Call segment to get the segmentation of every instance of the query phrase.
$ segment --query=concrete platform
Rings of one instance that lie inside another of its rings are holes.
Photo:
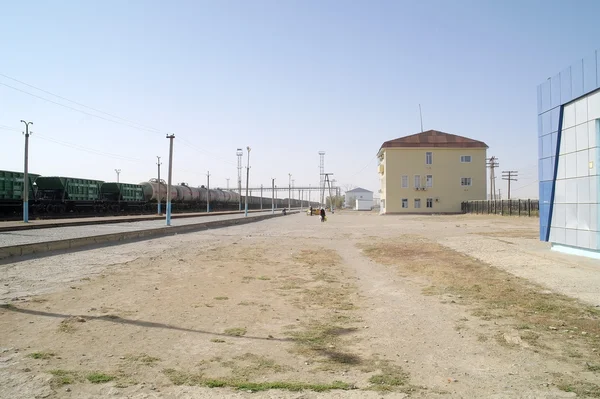
[[[266,211],[249,213],[248,217],[238,213],[226,215],[206,215],[199,217],[180,218],[172,221],[170,226],[166,226],[164,219],[144,221],[112,223],[57,227],[50,229],[43,229],[8,231],[0,232],[0,260],[26,255],[39,254],[52,251],[72,249],[96,245],[109,245],[113,243],[150,238],[163,235],[170,235],[254,222],[284,215],[280,211],[272,214],[270,210]]]
[[[113,216],[95,216],[75,218],[39,219],[41,220],[30,219],[28,223],[24,223],[21,221],[16,221],[0,222],[0,232],[49,228],[68,226],[77,226],[99,224],[110,224],[120,222],[131,222],[151,220],[164,220],[166,215],[156,215],[149,214],[145,215]],[[244,213],[244,211],[221,211],[207,213],[203,212],[185,213],[178,213],[172,214],[172,219],[207,217],[218,215],[239,215]],[[270,212],[271,208],[263,210],[249,210],[249,213],[266,212]],[[282,208],[275,210],[276,213],[281,211]]]

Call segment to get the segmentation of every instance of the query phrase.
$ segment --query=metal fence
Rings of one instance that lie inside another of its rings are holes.
[[[523,199],[517,200],[491,200],[469,201],[464,202],[460,205],[463,213],[483,214],[492,214],[514,216],[522,216],[539,217],[539,200]]]

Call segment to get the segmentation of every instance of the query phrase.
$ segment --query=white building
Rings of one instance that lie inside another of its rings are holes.
[[[355,208],[356,206],[357,200],[360,200],[360,208],[363,209],[368,206],[370,210],[373,206],[373,192],[362,188],[355,188],[355,189],[345,192],[345,199],[344,208]]]

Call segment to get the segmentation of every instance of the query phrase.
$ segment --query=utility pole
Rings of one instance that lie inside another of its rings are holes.
[[[298,198],[300,202],[300,208],[302,211],[302,201],[301,194],[301,190],[298,190]]]
[[[261,183],[260,192],[260,209],[263,210],[263,186]]]
[[[247,148],[247,174],[246,189],[245,208],[245,217],[249,216],[248,215],[248,199],[249,181],[249,168],[250,170],[249,161],[249,157],[251,149],[248,145]]]
[[[319,189],[320,205],[322,207],[324,207],[324,160],[325,152],[323,151],[319,151],[320,161],[319,169],[320,171]]]
[[[229,190],[229,182],[230,178],[226,178],[227,183],[226,186],[227,190]]]
[[[508,200],[510,200],[511,196],[510,188],[511,182],[512,181],[517,181],[518,173],[518,171],[502,171],[503,176],[502,179],[508,181]]]
[[[239,147],[236,151],[236,153],[238,161],[238,167],[237,165],[238,171],[238,184],[239,204],[239,211],[243,210],[242,209],[242,198],[241,185],[242,181],[241,180],[242,162],[243,150]]]
[[[288,208],[291,209],[291,175],[292,177],[291,173],[288,173],[289,177],[289,182],[288,199]]]
[[[170,140],[169,159],[168,180],[166,198],[166,225],[169,226],[171,225],[171,195],[172,173],[173,149],[173,141],[175,137],[175,134],[168,135],[167,133],[166,138]]]
[[[425,131],[423,129],[423,122],[422,115],[421,104],[419,104],[420,117],[421,127],[421,132]]]
[[[121,169],[115,169],[115,171],[117,175],[117,183],[119,183],[119,176],[121,172]]]
[[[22,120],[20,121],[26,125],[26,131],[24,132],[25,138],[25,143],[24,166],[24,173],[22,194],[23,204],[23,222],[28,223],[29,210],[28,205],[29,188],[28,165],[28,143],[30,134],[29,129],[29,125],[33,125],[33,122],[27,122]]]
[[[272,178],[272,214],[274,214],[275,208],[275,186],[274,184],[275,180],[276,179]]]
[[[210,212],[210,173],[211,172],[207,171],[207,213]]]
[[[486,160],[486,165],[490,170],[490,199],[492,200],[496,200],[495,195],[496,191],[495,186],[495,178],[496,180],[495,172],[495,168],[499,167],[498,157],[493,156],[487,159]]]
[[[158,205],[158,215],[161,215],[161,188],[160,171],[160,167],[162,163],[160,161],[161,156],[157,156],[158,174],[157,180],[158,184],[158,195],[157,199]]]

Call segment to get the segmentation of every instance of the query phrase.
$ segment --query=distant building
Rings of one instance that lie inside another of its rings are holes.
[[[361,210],[366,207],[372,210],[373,204],[373,192],[362,188],[355,188],[345,193],[345,198],[344,207],[356,209],[357,201],[361,201]]]
[[[424,132],[384,142],[378,152],[379,164],[378,170],[380,177],[380,214],[413,213],[461,213],[461,202],[469,200],[486,200],[486,151],[488,146],[483,142],[464,137],[433,130]]]
[[[600,49],[579,60],[538,86],[537,94],[539,159],[540,241],[551,241],[553,250],[596,258],[600,258],[600,65]]]

